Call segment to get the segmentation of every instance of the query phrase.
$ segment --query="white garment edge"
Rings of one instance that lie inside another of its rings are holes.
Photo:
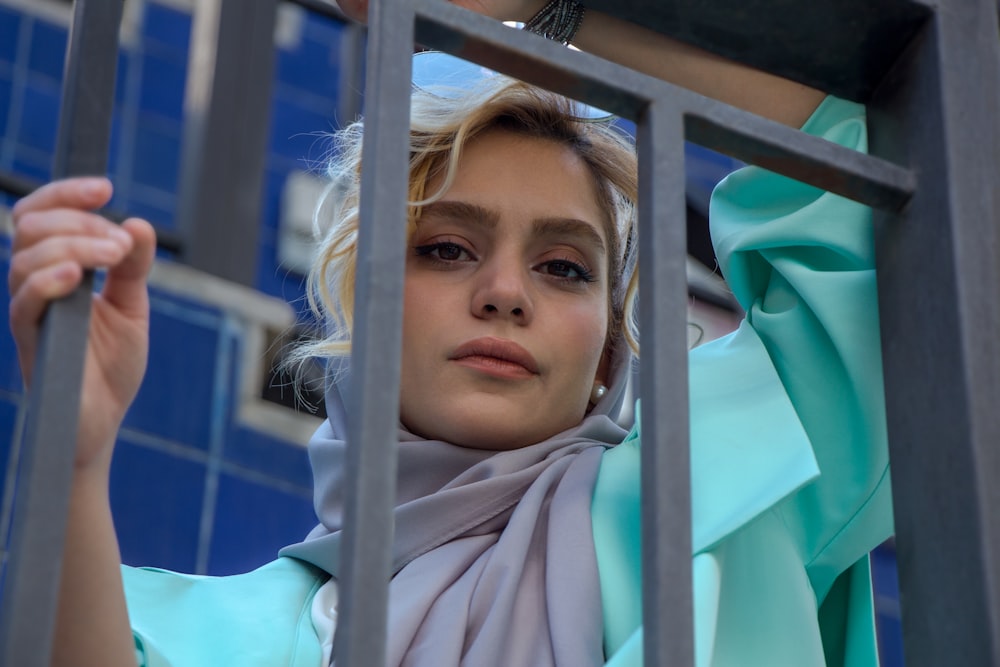
[[[313,598],[311,609],[311,617],[316,634],[321,646],[322,655],[319,667],[330,667],[332,659],[332,649],[337,620],[338,606],[338,588],[335,580],[331,578],[319,588]]]

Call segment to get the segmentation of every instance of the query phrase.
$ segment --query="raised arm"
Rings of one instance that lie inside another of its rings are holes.
[[[94,296],[85,365],[81,405],[65,408],[81,410],[66,537],[52,665],[135,666],[135,658],[122,586],[118,543],[112,520],[108,490],[111,456],[119,426],[139,387],[146,365],[149,313],[146,282],[155,247],[155,235],[149,223],[134,218],[118,226],[89,211],[104,205],[111,198],[111,185],[105,178],[67,180],[46,185],[18,203],[13,210],[15,231],[8,283],[10,294],[10,323],[25,380],[29,385],[37,348],[40,323],[49,303],[72,292],[80,283],[85,269],[109,268],[102,293]]]
[[[799,128],[810,116],[825,96],[824,92],[731,61],[629,22],[588,9],[572,44],[580,49],[770,119]],[[548,0],[455,0],[455,4],[500,20],[526,22],[546,5]],[[365,21],[370,0],[337,0],[344,13],[356,20]]]

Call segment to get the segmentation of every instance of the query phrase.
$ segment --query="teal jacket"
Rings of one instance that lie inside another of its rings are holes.
[[[857,204],[756,168],[743,169],[724,180],[712,198],[712,233],[725,276],[748,316],[735,333],[693,350],[690,358],[693,554],[696,662],[701,667],[869,667],[877,665],[867,554],[892,530],[870,212]],[[311,616],[312,599],[326,575],[297,560],[281,558],[249,574],[220,578],[123,568],[139,662],[150,667],[227,664],[320,667],[321,651]],[[595,488],[592,513],[604,610],[604,643],[609,667],[641,666],[641,598],[639,508],[639,427],[605,455]],[[802,129],[861,151],[867,150],[863,108],[828,97]]]

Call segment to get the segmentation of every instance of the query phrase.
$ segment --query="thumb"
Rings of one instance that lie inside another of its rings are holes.
[[[154,228],[147,221],[137,218],[131,218],[122,223],[122,228],[132,237],[133,243],[131,250],[118,264],[109,268],[103,290],[103,297],[107,302],[120,310],[127,312],[145,309],[147,300],[147,279],[155,254],[156,240]]]

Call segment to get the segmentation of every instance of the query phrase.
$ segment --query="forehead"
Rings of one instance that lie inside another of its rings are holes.
[[[492,129],[469,141],[462,150],[449,186],[439,199],[443,201],[462,201],[496,212],[501,219],[561,219],[582,221],[593,226],[605,240],[610,230],[609,214],[602,206],[592,170],[572,147],[549,139],[534,137],[507,130]],[[445,177],[441,176],[430,181],[425,191],[431,195],[436,194]]]

